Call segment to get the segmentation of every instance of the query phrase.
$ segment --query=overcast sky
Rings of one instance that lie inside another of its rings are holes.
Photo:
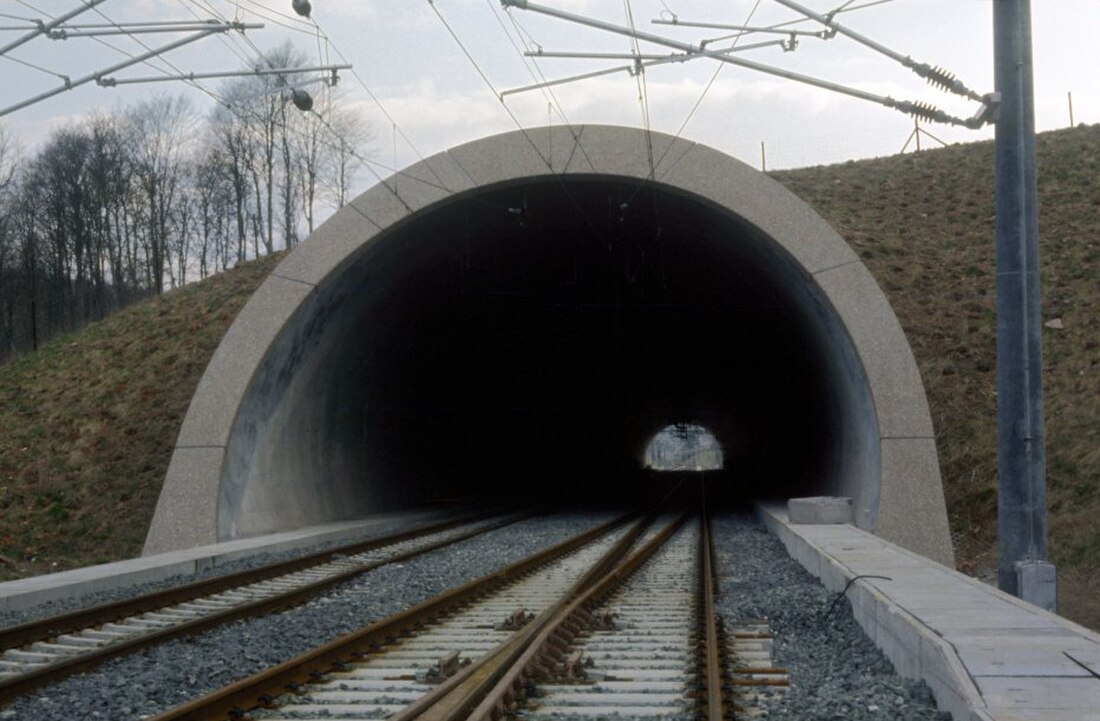
[[[470,62],[427,0],[313,0],[315,26],[294,19],[289,0],[110,0],[70,22],[94,23],[225,17],[266,24],[266,29],[248,31],[249,42],[213,37],[165,55],[180,72],[229,71],[288,39],[313,61],[351,62],[359,78],[342,72],[343,101],[366,115],[376,134],[370,152],[382,164],[401,167],[424,155],[492,133],[562,121],[643,125],[637,80],[625,72],[554,88],[557,107],[540,91],[508,96],[506,109],[493,93],[532,83],[532,71],[554,78],[622,65],[621,61],[542,58],[536,68],[526,64],[512,44],[536,43],[547,51],[630,52],[630,40],[517,9],[504,13],[497,0],[435,0],[434,5],[475,60]],[[913,120],[895,110],[726,64],[682,133],[759,167],[762,141],[766,146],[769,168],[802,166],[899,152],[913,129]],[[991,0],[894,0],[837,16],[841,23],[917,60],[944,67],[981,94],[993,90]],[[1068,93],[1072,92],[1075,122],[1100,123],[1100,3],[1095,0],[1033,0],[1037,125],[1040,131],[1069,125]],[[773,46],[741,53],[741,57],[903,100],[924,100],[964,118],[975,112],[976,104],[938,91],[897,63],[841,36],[827,41],[804,37],[793,53]],[[543,4],[624,26],[629,5],[637,28],[692,43],[722,35],[722,31],[655,26],[654,18],[734,24],[769,25],[800,17],[772,0],[541,0]],[[123,53],[89,39],[35,40],[0,58],[0,106],[6,107],[61,84],[58,74],[77,79],[144,50],[132,38],[105,38]],[[187,92],[199,112],[209,112],[216,101],[183,83],[162,83],[106,89],[92,83],[0,118],[30,148],[52,129],[93,110],[127,104],[156,92]],[[719,65],[707,58],[650,68],[645,76],[651,126],[658,131],[677,133]],[[79,6],[78,0],[0,0],[0,25],[7,28],[58,15]],[[927,130],[948,143],[992,137],[992,132],[928,125]],[[800,0],[820,13],[844,4],[844,0]],[[118,78],[157,75],[157,69],[139,66],[113,74]],[[380,101],[416,150],[398,136],[367,90]],[[178,36],[142,35],[149,47],[166,44]],[[0,46],[18,37],[21,31],[0,31]],[[643,44],[643,53],[668,53],[667,49]],[[204,81],[203,86],[217,96],[218,81]],[[740,42],[760,42],[758,34]],[[820,29],[804,22],[798,29]]]

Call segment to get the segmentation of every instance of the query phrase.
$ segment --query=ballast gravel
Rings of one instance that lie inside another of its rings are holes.
[[[728,629],[740,621],[766,620],[774,637],[775,663],[789,671],[790,688],[769,694],[761,703],[762,718],[771,721],[950,721],[950,714],[938,711],[927,685],[898,677],[889,662],[859,628],[845,597],[828,613],[838,595],[826,589],[786,553],[780,541],[754,521],[746,517],[724,516],[715,519],[713,528],[722,587],[717,606]]]
[[[134,655],[109,662],[89,673],[75,676],[18,700],[0,711],[0,718],[32,721],[70,721],[74,719],[137,720],[153,716],[237,680],[298,655],[340,635],[351,632],[577,534],[614,516],[608,513],[575,513],[527,520],[400,563],[384,566],[340,587],[332,593],[294,609],[260,618],[236,622],[186,640],[168,642]]]

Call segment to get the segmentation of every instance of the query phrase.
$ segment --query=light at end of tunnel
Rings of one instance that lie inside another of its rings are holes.
[[[658,471],[700,471],[721,470],[723,466],[723,455],[720,443],[708,429],[698,425],[686,423],[675,423],[665,427],[654,436],[645,451],[644,460],[645,467]]]

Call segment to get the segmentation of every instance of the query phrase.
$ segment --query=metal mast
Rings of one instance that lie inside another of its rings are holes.
[[[1030,0],[998,0],[993,3],[995,86],[1001,97],[995,124],[996,182],[998,463],[998,582],[1001,589],[1052,611],[1056,603],[1055,567],[1049,563],[1047,543],[1045,441],[1042,384],[1042,332],[1038,238],[1038,219],[1033,94]]]

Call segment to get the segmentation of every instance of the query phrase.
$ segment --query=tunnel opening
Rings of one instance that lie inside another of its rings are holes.
[[[723,479],[733,495],[767,499],[827,492],[866,496],[879,462],[876,421],[862,369],[837,315],[808,275],[774,240],[743,218],[702,198],[648,181],[607,176],[555,176],[514,180],[456,195],[391,225],[353,255],[300,308],[269,351],[237,415],[220,484],[219,525],[223,537],[254,534],[288,522],[301,523],[416,505],[435,498],[529,502],[551,499],[599,503],[633,498],[653,484],[642,459],[648,441],[675,418],[693,418],[713,431],[724,452]]]
[[[647,444],[643,464],[646,469],[662,473],[688,471],[719,471],[723,469],[723,456],[721,444],[711,431],[700,425],[684,422],[678,422],[663,427]]]
[[[243,308],[214,354],[182,424],[144,550],[154,553],[425,504],[435,499],[541,504],[550,501],[637,503],[652,489],[668,490],[669,477],[654,481],[642,462],[648,442],[669,423],[692,422],[712,430],[723,451],[723,470],[692,473],[738,502],[816,495],[852,496],[859,527],[948,564],[952,553],[930,412],[913,355],[888,301],[859,257],[815,212],[769,177],[709,147],[656,132],[596,125],[513,132],[477,140],[426,159],[371,188],[335,214],[281,262]]]

